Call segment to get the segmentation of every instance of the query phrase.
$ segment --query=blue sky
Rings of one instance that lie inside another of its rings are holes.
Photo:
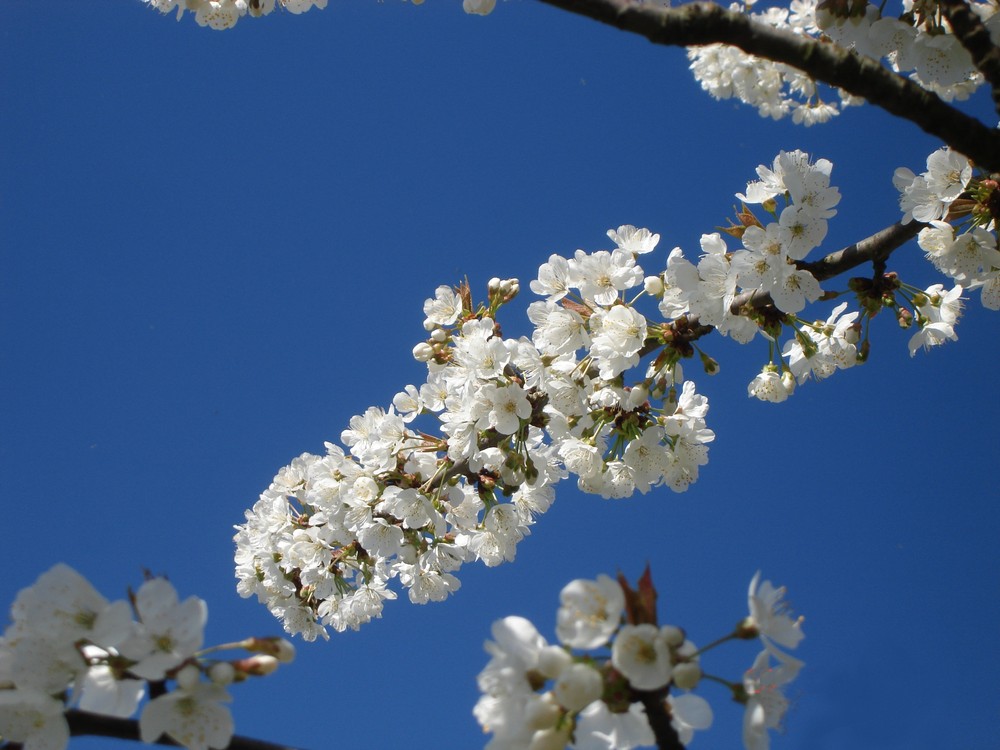
[[[264,607],[235,595],[231,528],[283,464],[338,437],[350,418],[424,376],[408,352],[423,335],[421,306],[437,285],[468,278],[481,293],[490,276],[519,277],[526,292],[502,320],[506,334],[526,334],[527,282],[552,252],[607,249],[606,229],[630,222],[662,234],[657,271],[675,244],[696,257],[699,235],[723,224],[753,171],[783,149],[800,148],[834,163],[833,180],[844,196],[824,248],[834,250],[898,219],[892,170],[905,165],[919,172],[936,143],[912,126],[863,107],[813,130],[762,120],[751,109],[705,97],[687,71],[683,54],[534,3],[512,0],[486,19],[465,16],[457,3],[339,2],[299,17],[282,12],[219,34],[154,13],[138,1],[5,0],[0,6],[0,476],[6,500],[3,605],[57,560],[73,565],[109,597],[118,598],[149,568],[209,602],[208,642],[281,632]],[[870,363],[802,387],[780,407],[747,399],[746,385],[767,358],[766,344],[709,343],[723,373],[696,379],[711,401],[709,424],[718,435],[700,481],[684,496],[661,490],[616,503],[580,494],[567,482],[509,566],[462,569],[462,590],[444,604],[389,603],[382,621],[299,649],[300,659],[274,677],[233,688],[237,732],[305,748],[475,748],[486,743],[471,714],[491,621],[510,613],[528,616],[552,639],[558,592],[570,579],[622,571],[634,580],[648,560],[661,595],[661,620],[681,625],[701,645],[726,632],[745,612],[745,589],[756,569],[787,587],[808,635],[797,653],[808,665],[792,688],[794,704],[775,749],[994,748],[1000,728],[997,627],[1000,617],[997,398],[989,389],[1000,354],[995,318],[974,300],[958,329],[959,341],[912,359],[892,319],[877,319]],[[693,748],[737,748],[740,709],[707,684],[717,723]],[[914,244],[896,255],[891,265],[921,287],[938,280]],[[756,655],[750,646],[723,650],[704,666],[734,680]],[[82,750],[126,745],[96,738],[72,743]],[[988,101],[968,105],[989,118]]]

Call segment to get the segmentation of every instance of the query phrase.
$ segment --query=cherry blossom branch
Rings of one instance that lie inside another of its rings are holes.
[[[795,265],[801,270],[807,271],[819,281],[830,279],[868,262],[883,263],[890,257],[893,252],[917,235],[921,229],[927,225],[921,222],[913,221],[907,224],[897,223],[877,232],[870,236],[810,263],[798,261]],[[769,295],[756,295],[752,292],[745,292],[734,298],[731,309],[735,311],[752,301],[755,307],[763,307],[772,302]]]
[[[991,94],[996,110],[1000,115],[1000,48],[993,44],[990,34],[980,19],[963,0],[941,0],[940,5],[949,22],[956,37],[969,52],[977,69],[981,72],[991,87]]]
[[[70,708],[65,713],[71,736],[89,735],[110,737],[133,741],[141,742],[138,720],[111,717]],[[242,736],[234,735],[226,750],[297,750],[292,747]],[[165,735],[154,743],[167,746],[181,746]]]
[[[909,224],[896,223],[866,238],[835,252],[829,254],[814,262],[797,264],[800,269],[808,271],[818,280],[822,281],[841,274],[867,262],[886,261],[894,251],[916,236],[926,224],[913,220]]]
[[[713,3],[696,2],[676,7],[664,7],[627,0],[540,0],[545,3],[645,37],[653,43],[671,46],[696,46],[719,43],[732,45],[750,54],[794,67],[817,80],[842,89],[917,125],[985,168],[1000,172],[1000,133],[946,103],[933,93],[885,68],[874,60],[845,49],[755,21],[743,13],[729,10]],[[961,0],[949,0],[953,5]]]

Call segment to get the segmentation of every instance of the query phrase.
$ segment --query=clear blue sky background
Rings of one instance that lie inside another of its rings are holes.
[[[297,17],[282,12],[220,34],[152,12],[137,0],[2,0],[0,14],[0,485],[4,491],[2,605],[57,560],[73,565],[109,597],[119,598],[149,568],[209,602],[208,642],[281,631],[263,607],[235,595],[231,530],[281,465],[338,437],[350,417],[424,377],[408,352],[422,336],[422,302],[439,285],[468,277],[480,292],[490,276],[520,277],[526,292],[503,321],[507,334],[526,333],[527,282],[550,254],[607,248],[604,230],[625,223],[648,226],[663,236],[655,271],[675,244],[697,257],[699,235],[724,223],[746,182],[783,147],[830,158],[844,197],[824,248],[834,250],[898,219],[892,171],[903,164],[919,172],[936,143],[915,128],[865,107],[812,130],[761,120],[752,109],[708,99],[688,75],[684,55],[526,0],[503,3],[490,18],[466,17],[456,0],[411,4],[333,0],[328,10]],[[997,320],[975,300],[958,330],[961,340],[911,360],[891,319],[878,319],[871,363],[803,387],[781,407],[748,400],[745,385],[768,357],[764,342],[742,348],[722,339],[707,344],[724,371],[698,384],[711,398],[710,426],[719,434],[701,480],[684,496],[664,489],[620,503],[583,495],[564,482],[554,506],[519,548],[517,562],[495,569],[466,566],[461,591],[445,604],[388,603],[384,619],[326,642],[299,645],[299,661],[269,679],[233,688],[237,732],[317,750],[343,747],[465,750],[485,743],[471,713],[491,621],[508,614],[525,614],[552,638],[558,591],[570,579],[621,570],[634,579],[648,560],[661,591],[661,620],[682,625],[702,645],[727,631],[745,612],[745,589],[755,570],[786,586],[808,634],[798,653],[808,665],[791,691],[795,703],[775,748],[822,750],[996,750],[1000,741],[1000,571],[996,370],[1000,355]],[[741,713],[722,690],[705,684],[717,727],[695,739],[694,748],[737,748]],[[706,658],[705,668],[736,679],[756,655],[748,644]],[[920,286],[938,280],[913,245],[891,264]],[[80,750],[119,747],[120,742],[75,740]]]

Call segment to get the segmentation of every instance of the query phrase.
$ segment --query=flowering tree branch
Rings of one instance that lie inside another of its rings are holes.
[[[697,46],[718,43],[731,45],[753,55],[788,65],[802,71],[814,79],[842,89],[915,124],[967,156],[980,166],[1000,172],[1000,133],[946,103],[933,93],[885,68],[874,60],[839,47],[757,22],[742,13],[726,9],[713,3],[696,2],[676,7],[663,7],[626,0],[540,0],[545,3],[645,37],[654,43],[670,46]],[[980,58],[992,66],[992,58],[982,58],[974,54],[978,66]],[[951,0],[950,8],[962,1]]]
[[[969,52],[977,69],[981,72],[991,87],[991,95],[997,112],[1000,113],[1000,48],[993,44],[988,30],[979,18],[963,0],[941,0],[940,4],[957,38]]]
[[[139,723],[137,719],[126,719],[102,715],[76,709],[66,710],[66,717],[71,736],[81,736],[86,735],[101,736],[141,742]],[[249,737],[234,735],[226,750],[297,750],[289,746],[268,742]],[[168,746],[183,746],[164,735],[153,744]]]
[[[883,264],[894,251],[916,236],[926,224],[919,222],[911,222],[907,224],[897,223],[883,229],[864,239],[831,253],[813,262],[796,261],[797,268],[810,272],[817,281],[823,281],[839,275],[868,262]],[[774,303],[770,296],[752,292],[742,292],[732,301],[731,309],[735,312],[745,305],[751,304],[756,308],[761,308]]]
[[[925,224],[914,221],[907,224],[897,223],[883,229],[868,237],[810,263],[804,262],[797,264],[800,269],[808,271],[818,280],[822,281],[838,275],[867,262],[885,261],[897,249],[916,236]]]

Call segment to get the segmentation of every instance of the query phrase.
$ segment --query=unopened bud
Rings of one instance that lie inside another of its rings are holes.
[[[746,617],[737,624],[734,634],[737,638],[747,640],[756,639],[760,634],[759,628],[755,619],[751,617]]]
[[[426,342],[420,342],[413,348],[412,353],[415,360],[419,362],[428,362],[434,357],[434,351],[430,344]]]
[[[558,728],[555,727],[537,731],[533,734],[527,750],[562,750],[570,743],[571,739],[570,735],[571,727],[568,723],[565,727]]]
[[[674,685],[680,689],[689,690],[694,689],[700,680],[702,675],[701,667],[695,662],[683,662],[674,666],[672,672],[672,680]]]
[[[538,671],[545,676],[551,679],[557,679],[562,672],[574,662],[571,656],[565,649],[558,646],[552,645],[541,650],[538,655]]]
[[[175,676],[175,679],[179,688],[186,690],[194,688],[200,680],[200,670],[193,664],[188,664],[179,669]]]
[[[631,388],[626,399],[625,408],[631,411],[636,409],[646,403],[649,397],[648,389],[643,385],[639,384]]]
[[[295,656],[295,646],[285,638],[274,636],[263,638],[249,638],[240,643],[245,650],[255,653],[266,654],[274,657],[283,663],[289,663],[293,661]]]
[[[553,689],[554,698],[566,709],[573,712],[579,711],[602,696],[603,688],[603,681],[600,673],[589,665],[582,663],[575,663],[562,672]]]
[[[531,701],[525,706],[523,720],[525,726],[532,729],[541,730],[555,726],[562,714],[562,711],[550,692],[541,696],[541,700]],[[563,750],[565,744],[558,749]]]
[[[253,676],[264,676],[272,673],[279,667],[279,662],[276,657],[265,654],[257,654],[257,655],[233,662],[234,669],[246,675]]]
[[[668,647],[675,648],[683,644],[685,640],[685,635],[684,630],[676,626],[668,625],[663,625],[659,631],[659,635],[668,646]]]
[[[488,282],[487,286],[488,294],[491,296],[495,295],[496,293],[500,291],[501,280],[497,277],[492,277]]]
[[[645,292],[650,295],[656,297],[662,296],[664,292],[664,286],[663,281],[660,276],[647,276],[644,280],[643,284]]]
[[[900,327],[906,329],[912,326],[913,322],[913,316],[911,311],[906,308],[900,308],[897,313],[897,320]]]
[[[701,352],[700,356],[702,364],[707,375],[714,375],[718,373],[720,369],[719,363],[713,358]]]
[[[510,279],[506,279],[501,282],[499,290],[501,295],[506,302],[514,298],[519,293],[519,281],[514,278]]]
[[[431,331],[430,335],[430,339],[435,342],[440,343],[444,342],[447,338],[447,332],[440,328],[436,328]]]
[[[795,391],[796,381],[794,375],[788,370],[784,370],[781,376],[781,382],[788,395],[790,395]]]
[[[235,669],[231,663],[227,662],[218,662],[210,667],[208,674],[210,680],[217,685],[225,686],[233,682],[235,678]]]

